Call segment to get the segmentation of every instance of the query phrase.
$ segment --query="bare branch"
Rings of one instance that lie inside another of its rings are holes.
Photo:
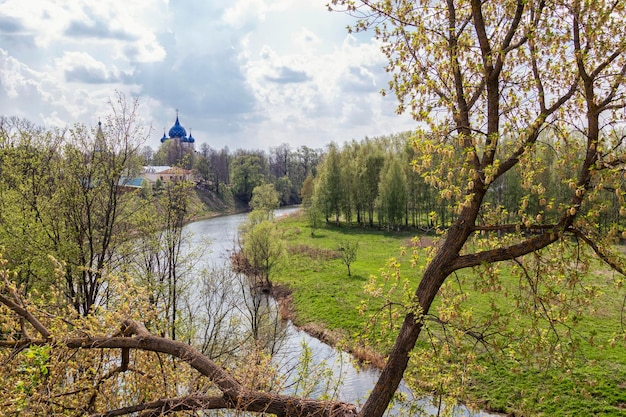
[[[602,250],[595,241],[590,238],[580,230],[575,228],[571,228],[567,230],[572,233],[576,236],[581,239],[595,252],[598,257],[610,267],[621,274],[626,276],[626,270],[622,266],[618,264],[605,253]]]

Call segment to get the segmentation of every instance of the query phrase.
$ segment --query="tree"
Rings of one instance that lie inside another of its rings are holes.
[[[113,268],[116,261],[117,250],[125,235],[120,231],[130,229],[126,209],[136,196],[124,191],[123,186],[139,172],[138,150],[148,136],[136,119],[138,104],[136,100],[128,102],[124,96],[119,93],[116,103],[111,104],[112,116],[108,117],[103,127],[93,132],[80,125],[70,130],[70,139],[63,149],[64,161],[55,167],[54,175],[58,176],[59,188],[55,194],[59,199],[59,209],[63,216],[62,223],[55,222],[53,227],[58,231],[57,256],[66,261],[65,286],[66,295],[77,311],[87,315],[101,297],[101,291],[105,283],[102,278],[106,268]]]
[[[359,188],[355,186],[357,176],[356,155],[360,146],[354,139],[351,143],[345,144],[339,156],[339,164],[340,168],[339,173],[339,189],[341,190],[339,204],[340,211],[343,215],[345,222],[349,225],[352,221],[353,215],[356,210],[358,219],[360,213],[358,205],[359,200]]]
[[[317,174],[317,167],[323,152],[321,149],[313,149],[306,146],[301,146],[296,152],[293,158],[292,163],[293,166],[290,169],[290,178],[296,190],[299,188],[309,174],[316,176]]]
[[[351,265],[357,258],[357,254],[359,245],[357,241],[352,242],[347,240],[343,242],[339,248],[340,253],[341,251],[341,259],[343,263],[347,266],[348,272],[348,276],[351,276],[351,268],[350,270]]]
[[[214,169],[215,179],[214,177],[215,189],[218,194],[220,191],[219,187],[220,183],[228,184],[230,181],[229,169],[230,159],[229,150],[227,146],[222,149],[219,152],[215,150],[210,153],[210,164]]]
[[[141,161],[143,165],[153,165],[152,163],[154,156],[155,153],[153,149],[149,146],[144,146],[140,151],[139,153],[142,160],[143,161]]]
[[[584,1],[552,2],[526,0],[482,1],[477,0],[369,1],[334,0],[331,4],[346,6],[349,12],[361,15],[355,29],[362,30],[375,26],[393,76],[390,86],[400,102],[398,111],[409,111],[424,127],[414,135],[415,168],[427,184],[437,190],[437,198],[449,203],[448,220],[439,224],[440,242],[431,248],[428,259],[420,273],[418,285],[406,300],[397,337],[375,388],[359,412],[362,417],[381,417],[399,384],[416,343],[431,320],[446,326],[457,315],[437,316],[432,304],[438,294],[452,313],[458,306],[444,296],[452,290],[447,283],[456,272],[470,267],[479,272],[472,284],[485,292],[500,292],[496,263],[509,261],[519,284],[515,307],[535,315],[520,338],[538,348],[566,349],[568,323],[583,309],[589,293],[574,268],[587,261],[585,250],[576,252],[575,242],[588,244],[590,251],[624,276],[623,260],[609,250],[622,231],[615,224],[601,236],[598,225],[606,206],[602,200],[610,189],[624,208],[623,171],[626,160],[624,140],[619,124],[625,104],[626,61],[621,33],[625,13],[623,2]],[[11,377],[2,394],[9,412],[37,414],[40,409],[85,414],[119,415],[140,412],[155,415],[168,412],[225,408],[286,415],[353,415],[357,409],[345,404],[289,397],[265,391],[257,383],[243,384],[222,366],[186,344],[152,335],[138,321],[122,317],[142,317],[144,300],[121,279],[107,281],[109,290],[138,303],[115,305],[114,313],[92,319],[69,314],[41,297],[23,298],[9,281],[13,272],[3,268],[1,298],[3,321],[3,360],[20,360],[24,365],[5,370]],[[487,196],[499,179],[508,180],[520,175],[522,195],[514,215],[487,203]],[[550,190],[542,175],[546,138],[550,139],[560,184],[567,184],[567,189]],[[458,334],[486,342],[488,335],[458,321]],[[57,385],[45,379],[52,366],[63,382]],[[145,377],[145,370],[160,370],[159,378]],[[170,379],[184,378],[186,384],[171,383]],[[158,398],[145,394],[163,389]],[[171,362],[149,352],[169,355]],[[547,310],[545,300],[557,301]],[[192,370],[207,379],[195,379]],[[338,214],[333,206],[326,214]],[[66,372],[70,363],[76,372]]]
[[[231,175],[234,195],[244,203],[249,203],[252,197],[252,193],[255,187],[259,186],[265,182],[267,167],[267,162],[264,154],[257,152],[245,152],[240,150],[234,157],[231,164],[232,171]]]
[[[66,132],[46,132],[31,126],[15,125],[18,129],[3,132],[7,141],[17,145],[3,152],[4,166],[12,171],[4,176],[6,198],[13,199],[21,195],[24,201],[13,201],[24,209],[19,220],[22,231],[17,235],[24,241],[36,242],[36,248],[27,256],[16,256],[15,260],[28,270],[43,268],[41,252],[63,262],[64,273],[55,284],[62,287],[66,298],[78,312],[85,315],[103,299],[103,293],[106,288],[105,270],[117,268],[121,259],[119,249],[127,237],[122,231],[132,229],[130,214],[139,195],[127,192],[125,186],[140,170],[139,148],[147,136],[137,119],[137,102],[128,100],[119,93],[114,102],[110,102],[112,113],[96,129],[77,124]],[[30,286],[32,277],[23,277],[22,282]],[[23,244],[6,249],[11,252]],[[28,222],[33,233],[24,228]],[[42,238],[31,240],[30,236]],[[53,267],[47,259],[48,268]],[[18,220],[13,216],[12,222]]]
[[[366,210],[370,227],[374,227],[374,218],[375,202],[378,196],[379,190],[380,173],[384,164],[384,156],[382,152],[372,141],[368,141],[365,145],[361,147],[358,157],[359,162],[358,164],[359,168],[358,181],[361,191],[360,195],[363,201],[364,209]]]
[[[214,177],[213,171],[209,161],[208,157],[201,154],[195,158],[194,165],[195,170],[200,176],[204,182],[209,183]]]
[[[284,244],[280,238],[279,232],[275,223],[268,220],[264,220],[248,229],[243,238],[243,253],[250,265],[252,275],[257,279],[257,283],[267,288],[271,287],[270,276],[271,272],[284,256],[285,249]]]
[[[401,225],[406,213],[407,193],[406,179],[398,158],[390,158],[383,170],[378,188],[380,191],[379,197],[379,202],[381,213],[384,217],[384,222],[390,228],[399,228]]]
[[[302,204],[307,218],[311,227],[311,236],[314,236],[315,229],[319,227],[322,223],[321,213],[318,200],[315,191],[315,182],[313,177],[310,173],[304,181],[300,194],[302,199]]]
[[[166,304],[166,315],[172,341],[176,339],[176,328],[178,309],[179,293],[181,282],[181,274],[180,265],[181,248],[183,241],[182,230],[188,215],[189,196],[192,184],[185,181],[167,184],[163,197],[160,202],[162,206],[163,221],[161,231],[163,251],[161,252],[165,261],[164,267],[167,299]]]
[[[319,176],[317,177],[318,185],[316,185],[317,200],[328,223],[330,216],[334,215],[336,224],[338,224],[341,211],[342,192],[346,191],[342,189],[340,161],[340,154],[336,144],[331,143],[324,160],[321,165]]]
[[[186,146],[177,139],[171,139],[161,143],[161,144],[156,153],[153,154],[152,160],[155,165],[178,166],[187,169],[191,169],[194,164],[195,154],[192,148]]]
[[[285,143],[278,146],[270,148],[269,167],[270,175],[274,178],[279,178],[283,177],[288,176],[289,163],[290,155],[290,149],[289,144]]]
[[[277,178],[275,182],[275,187],[280,197],[280,204],[283,205],[295,204],[299,201],[298,197],[291,181],[288,176],[282,176],[284,177]]]
[[[43,282],[40,277],[51,268],[49,260],[41,258],[41,251],[52,253],[59,240],[50,225],[58,218],[58,203],[55,197],[55,191],[58,187],[58,183],[52,174],[61,157],[58,151],[64,142],[64,131],[46,131],[21,119],[0,117],[0,239],[5,255],[10,258],[10,265],[16,272],[14,280],[26,292],[33,290],[43,290],[53,284],[49,281]]]
[[[3,337],[0,344],[4,360],[19,360],[22,364],[0,387],[3,400],[3,412],[14,415],[57,415],[72,414],[105,416],[142,414],[155,416],[184,411],[227,409],[273,414],[281,416],[296,415],[339,417],[354,415],[354,406],[340,402],[311,400],[264,391],[262,381],[272,382],[266,376],[271,373],[271,366],[265,361],[251,361],[248,355],[240,372],[235,368],[232,372],[188,344],[154,335],[140,322],[150,318],[155,312],[146,308],[146,301],[137,289],[123,280],[112,282],[124,296],[117,298],[115,314],[102,315],[99,320],[51,314],[51,306],[20,297],[14,287],[8,284],[9,271],[2,267],[0,271],[0,306],[4,317],[12,320],[3,323]],[[40,308],[45,308],[49,313],[38,314]],[[118,329],[114,334],[108,333],[113,327]]]
[[[389,61],[388,70],[394,73],[390,88],[399,100],[398,112],[408,111],[429,129],[416,132],[414,143],[421,156],[414,165],[428,183],[439,188],[441,198],[457,201],[450,224],[424,270],[385,366],[374,390],[359,414],[370,417],[382,415],[393,395],[407,366],[410,354],[424,326],[424,319],[440,289],[455,271],[505,261],[530,262],[526,256],[573,236],[588,243],[596,254],[622,273],[619,265],[600,243],[602,239],[581,215],[596,217],[595,194],[610,180],[616,182],[615,169],[625,162],[621,136],[609,137],[617,110],[624,108],[625,45],[618,34],[625,7],[619,2],[554,2],[511,0],[499,2],[465,1],[403,1],[393,2],[332,0],[332,6],[341,7],[360,18],[352,30],[366,30],[374,27]],[[496,215],[488,225],[480,215],[490,209],[483,204],[487,193],[498,179],[511,174],[515,166],[520,165],[526,195],[545,201],[550,195],[536,175],[536,152],[542,132],[558,126],[553,132],[559,140],[561,162],[575,168],[576,175],[565,180],[572,184],[567,204],[554,208],[555,222],[546,223],[522,201],[518,213],[519,222],[503,223]],[[479,236],[481,230],[496,230],[507,235],[508,239],[487,244]],[[578,140],[571,135],[572,129],[582,133]],[[441,158],[441,163],[433,164],[434,156]]]
[[[273,184],[263,184],[255,187],[252,193],[252,197],[250,204],[253,210],[262,210],[267,211],[273,213],[273,211],[279,207],[280,201],[280,196],[278,192],[275,188]]]

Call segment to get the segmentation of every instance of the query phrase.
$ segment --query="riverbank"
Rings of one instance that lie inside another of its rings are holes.
[[[385,356],[371,349],[352,343],[345,333],[339,330],[330,330],[324,326],[312,322],[301,324],[297,317],[293,302],[292,292],[287,285],[273,285],[270,294],[277,302],[281,319],[290,321],[300,330],[328,345],[341,350],[351,355],[362,364],[373,367],[379,370],[383,368],[386,360]]]
[[[247,206],[243,205],[234,198],[230,192],[225,192],[218,194],[204,187],[194,187],[189,197],[189,218],[188,223],[220,216],[236,214],[245,212],[249,210]]]
[[[496,352],[486,343],[487,350],[473,338],[474,348],[458,345],[448,358],[432,353],[439,345],[429,345],[429,341],[421,340],[414,350],[414,358],[421,358],[408,369],[409,381],[425,383],[421,390],[432,393],[438,389],[430,384],[429,375],[441,376],[463,384],[453,392],[455,397],[477,408],[521,416],[547,415],[558,416],[595,415],[626,416],[626,345],[619,335],[623,296],[617,293],[609,276],[601,271],[592,271],[585,284],[598,287],[602,294],[573,325],[571,335],[563,338],[577,344],[571,355],[563,358],[559,367],[542,359],[543,352],[531,353],[532,346],[520,341]],[[364,303],[372,313],[381,307],[380,301],[366,294],[363,290],[372,277],[390,276],[389,258],[394,257],[400,276],[406,277],[408,287],[413,289],[426,256],[418,251],[415,268],[409,232],[399,234],[345,227],[330,227],[317,229],[312,237],[304,219],[293,216],[282,220],[280,224],[289,252],[288,260],[272,279],[281,299],[281,310],[299,327],[329,343],[348,351],[356,351],[363,341],[375,343],[377,352],[386,352],[396,332],[371,334],[381,329],[372,327],[368,313],[362,314]],[[469,271],[456,277],[457,283],[465,289],[466,302],[460,302],[459,307],[477,316],[490,314],[494,305],[506,311],[511,300],[495,298],[499,294],[485,294],[472,289],[473,275]],[[336,250],[346,240],[359,241],[358,259],[352,264],[350,277]],[[500,270],[503,290],[512,293],[519,283],[505,268]],[[511,316],[509,327],[497,330],[503,334],[516,335],[529,326]],[[471,368],[463,368],[463,361],[457,362],[458,358],[471,358]],[[434,374],[425,373],[423,368],[428,366]],[[450,369],[459,371],[458,376]]]

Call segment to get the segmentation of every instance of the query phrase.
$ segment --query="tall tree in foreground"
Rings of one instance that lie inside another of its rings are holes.
[[[625,17],[624,2],[604,1],[567,1],[521,0],[487,1],[475,0],[369,1],[333,0],[331,5],[357,16],[356,31],[373,29],[389,61],[388,70],[394,74],[389,86],[399,100],[398,112],[408,111],[425,129],[416,133],[414,143],[420,156],[414,161],[415,169],[446,199],[456,201],[453,218],[423,272],[380,379],[359,414],[370,417],[382,415],[398,386],[435,297],[446,281],[457,270],[505,261],[514,261],[527,271],[535,271],[543,261],[540,255],[525,257],[558,242],[566,243],[573,237],[587,242],[596,254],[621,272],[617,262],[606,250],[595,226],[601,208],[596,198],[601,188],[616,187],[618,197],[623,199],[619,171],[625,160],[623,135],[611,135],[624,107],[625,43],[620,28]],[[535,158],[542,134],[549,132],[557,138],[556,150],[563,165],[571,168],[575,174],[561,179],[571,186],[566,205],[548,207],[552,191],[540,182],[540,166]],[[517,164],[521,166],[525,194],[520,201],[517,222],[502,223],[497,210],[482,203],[495,180],[507,175]],[[556,214],[554,223],[543,223],[542,210],[553,210]],[[480,238],[478,231],[500,231],[501,239]],[[540,201],[540,207],[528,204],[531,199]],[[539,275],[540,279],[550,279],[547,272]],[[544,320],[553,320],[549,311]],[[433,164],[439,158],[446,163]]]

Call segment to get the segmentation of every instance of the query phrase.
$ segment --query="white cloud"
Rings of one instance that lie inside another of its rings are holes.
[[[107,100],[116,90],[139,95],[144,119],[156,129],[150,145],[157,148],[163,128],[169,128],[174,120],[176,107],[180,110],[181,123],[193,132],[198,144],[206,141],[212,146],[266,148],[287,141],[295,147],[304,144],[320,148],[331,140],[339,141],[390,133],[412,127],[411,120],[394,115],[395,99],[381,97],[378,91],[386,85],[389,75],[384,72],[385,60],[380,51],[380,45],[363,35],[354,36],[346,34],[345,27],[351,19],[346,15],[326,12],[325,0],[298,2],[291,0],[235,0],[228,2],[213,0],[102,0],[96,4],[63,0],[30,0],[26,9],[22,0],[6,0],[0,4],[0,110],[54,126],[81,122],[93,125],[108,112]]]
[[[108,69],[106,64],[97,60],[86,52],[66,51],[61,58],[54,59],[56,66],[63,75],[66,81],[92,84],[109,83],[121,83],[123,75],[115,65]]]
[[[222,16],[222,21],[227,24],[237,29],[248,27],[253,25],[260,21],[265,20],[265,14],[268,8],[264,0],[240,0],[235,2],[225,10]]]

